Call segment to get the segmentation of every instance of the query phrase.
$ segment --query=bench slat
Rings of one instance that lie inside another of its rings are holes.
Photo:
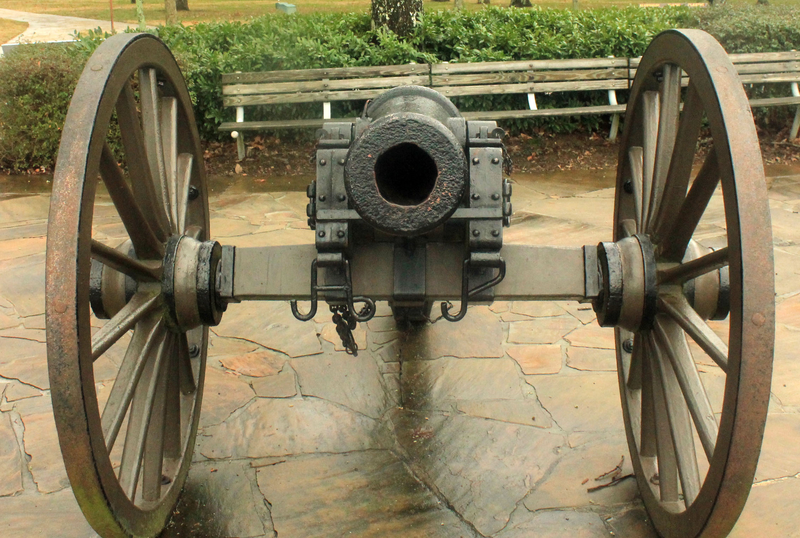
[[[306,103],[316,103],[338,101],[373,99],[385,92],[386,88],[373,89],[346,91],[340,91],[309,93],[258,95],[228,96],[223,98],[223,105],[227,107],[234,106],[241,106],[275,104]]]
[[[324,123],[333,121],[348,122],[355,122],[357,118],[343,118],[327,119],[319,118],[317,119],[283,120],[263,121],[249,121],[240,123],[234,122],[223,122],[218,129],[221,131],[242,131],[268,129],[289,128],[305,128],[322,127]]]
[[[239,84],[223,86],[223,95],[233,95],[278,94],[302,92],[348,90],[354,90],[372,88],[390,88],[403,85],[428,85],[430,76],[420,76],[386,77],[362,79],[344,79],[317,81],[288,82],[265,84]]]
[[[773,63],[757,63],[735,64],[737,71],[740,75],[745,74],[768,73],[778,73],[782,72],[795,73],[796,75],[800,75],[800,62],[775,62]]]
[[[556,82],[488,85],[456,86],[444,86],[434,88],[439,92],[449,97],[476,95],[482,95],[536,93],[562,91],[578,91],[620,89],[627,89],[628,85],[627,79],[621,80],[588,81],[572,82]]]
[[[628,67],[628,62],[626,58],[598,58],[594,59],[539,60],[527,61],[497,62],[463,63],[452,63],[432,64],[431,69],[431,74],[481,73],[536,70],[559,69],[600,68]]]
[[[570,115],[588,115],[603,114],[624,113],[626,109],[626,105],[602,105],[598,106],[578,107],[563,109],[514,110],[510,111],[490,111],[468,112],[461,113],[466,120],[489,120],[512,119],[519,119],[537,117],[546,117]]]
[[[800,73],[776,73],[774,74],[762,74],[744,75],[740,76],[741,82],[747,84],[769,83],[784,82],[795,82],[800,81]]]
[[[764,107],[775,106],[796,105],[800,105],[800,97],[779,97],[775,98],[769,98],[751,99],[750,102],[751,107]]]
[[[407,64],[405,65],[358,67],[332,68],[307,69],[260,72],[230,73],[222,75],[222,85],[235,84],[281,82],[312,80],[318,80],[326,78],[349,78],[407,75],[428,75],[431,67],[427,64]]]
[[[549,71],[494,73],[443,75],[435,75],[431,77],[432,87],[489,84],[558,81],[604,80],[613,79],[624,79],[627,75],[627,69],[611,69],[593,70]]]
[[[788,51],[786,52],[754,53],[737,53],[728,55],[732,63],[735,65],[751,63],[781,62],[785,61],[800,60],[800,51]],[[630,66],[634,68],[638,67],[641,57],[630,58]]]

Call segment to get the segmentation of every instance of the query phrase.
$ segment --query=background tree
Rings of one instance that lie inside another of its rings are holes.
[[[177,10],[182,11],[189,11],[188,0],[176,0],[176,6]]]
[[[373,24],[376,28],[385,27],[391,30],[399,36],[405,36],[410,34],[414,27],[418,23],[419,18],[423,11],[423,5],[422,0],[372,0],[372,20]]]
[[[165,21],[166,25],[173,25],[177,24],[176,0],[165,0]]]

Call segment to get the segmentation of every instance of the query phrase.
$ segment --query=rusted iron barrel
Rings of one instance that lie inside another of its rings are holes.
[[[445,97],[431,89],[415,86],[404,86],[388,91],[368,105],[356,128],[356,137],[348,153],[345,171],[345,185],[353,206],[363,219],[377,229],[394,235],[409,236],[417,235],[434,229],[450,217],[462,201],[468,180],[468,166],[464,146],[466,141],[465,122],[455,106]]]

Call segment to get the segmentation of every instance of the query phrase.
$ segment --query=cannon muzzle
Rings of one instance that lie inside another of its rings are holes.
[[[358,133],[348,153],[345,171],[345,186],[354,208],[365,221],[377,229],[393,235],[412,236],[427,232],[439,226],[453,214],[463,199],[468,180],[468,167],[463,138],[458,136],[459,125],[463,128],[464,122],[456,107],[446,98],[437,92],[424,87],[406,86],[390,90],[369,104],[362,119],[366,127]]]

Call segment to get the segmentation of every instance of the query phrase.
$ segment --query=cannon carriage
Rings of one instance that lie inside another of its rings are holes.
[[[347,352],[359,352],[350,331],[375,313],[375,301],[388,301],[398,319],[424,320],[432,314],[454,323],[468,315],[467,305],[501,300],[562,300],[592,302],[600,325],[615,331],[619,385],[629,447],[642,498],[657,531],[664,537],[726,536],[742,510],[755,474],[769,400],[774,329],[774,295],[771,229],[759,146],[746,96],[726,53],[709,35],[698,31],[669,31],[657,37],[643,56],[631,93],[620,149],[612,241],[567,247],[503,243],[503,228],[511,222],[513,192],[504,170],[503,131],[492,121],[466,121],[448,99],[425,87],[399,87],[370,102],[356,122],[329,122],[320,130],[316,155],[317,179],[308,187],[308,219],[316,244],[243,248],[214,242],[209,227],[208,194],[190,98],[173,56],[158,39],[143,33],[111,37],[92,56],[78,84],[64,128],[54,184],[48,232],[46,312],[52,397],[63,457],[74,492],[89,522],[103,536],[154,536],[164,528],[188,472],[201,405],[209,329],[240,301],[290,301],[298,323],[315,317],[320,300],[329,304]],[[91,236],[99,177],[126,229],[128,240],[111,245]],[[112,344],[130,338],[115,383],[101,409],[94,384],[94,364]],[[698,371],[697,362],[714,363],[725,376],[724,401],[715,411]],[[127,169],[120,167],[107,139],[113,116],[119,125]],[[709,206],[725,212],[725,229],[708,231],[701,222]],[[696,151],[703,127],[712,135],[701,158]]]

